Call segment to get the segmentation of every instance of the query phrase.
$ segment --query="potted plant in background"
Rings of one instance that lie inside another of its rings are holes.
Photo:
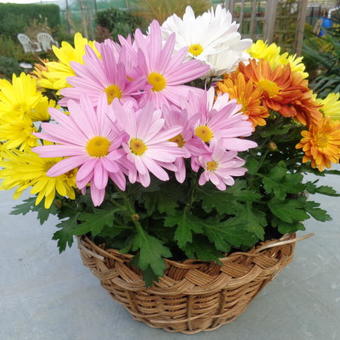
[[[219,6],[196,17],[189,6],[182,18],[171,16],[160,26],[156,20],[152,22],[146,35],[137,30],[132,37],[119,37],[119,44],[107,39],[102,43],[89,42],[79,34],[75,35],[74,47],[67,43],[53,49],[58,60],[37,67],[33,75],[14,76],[12,82],[2,81],[0,96],[1,184],[3,189],[15,189],[15,198],[29,187],[33,196],[14,208],[14,215],[36,210],[41,224],[52,214],[59,217],[58,231],[53,235],[61,252],[72,245],[74,236],[78,237],[80,251],[84,264],[90,268],[113,297],[124,305],[135,318],[152,326],[189,334],[214,329],[236,318],[266,283],[291,261],[296,240],[295,231],[304,230],[303,222],[311,217],[325,222],[331,218],[308,194],[339,195],[330,187],[317,185],[317,181],[303,181],[306,173],[327,174],[332,163],[339,163],[340,123],[328,116],[340,103],[318,100],[308,86],[307,74],[301,59],[281,52],[278,46],[241,38],[229,12]]]

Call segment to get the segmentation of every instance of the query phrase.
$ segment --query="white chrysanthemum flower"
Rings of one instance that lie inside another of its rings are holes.
[[[164,39],[168,38],[170,34],[176,33],[176,42],[175,49],[179,50],[183,48],[187,48],[189,58],[194,58],[202,61],[208,64],[211,68],[209,76],[221,75],[222,73],[229,72],[235,69],[240,61],[248,60],[248,55],[244,52],[252,43],[252,39],[241,39],[241,35],[237,32],[239,25],[232,21],[232,17],[230,12],[218,5],[215,10],[212,8],[200,16],[196,17],[191,7],[187,6],[184,15],[182,19],[175,14],[169,17],[163,24],[161,28]]]

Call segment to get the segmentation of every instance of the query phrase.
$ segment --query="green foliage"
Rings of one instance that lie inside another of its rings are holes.
[[[304,230],[304,221],[311,218],[321,221],[327,221],[331,218],[317,203],[309,198],[314,194],[340,196],[331,187],[318,185],[318,181],[304,181],[304,173],[313,169],[298,162],[302,157],[302,151],[295,148],[295,144],[300,137],[301,127],[285,118],[272,113],[265,127],[258,127],[252,136],[260,146],[241,155],[246,161],[247,175],[236,180],[234,185],[223,191],[218,190],[213,184],[198,185],[199,174],[189,171],[186,181],[180,185],[172,176],[168,182],[163,182],[153,178],[149,187],[145,188],[137,184],[129,184],[126,191],[122,192],[109,185],[103,205],[94,209],[89,194],[82,196],[75,201],[58,198],[56,205],[47,211],[41,206],[34,206],[34,199],[28,199],[14,209],[13,214],[26,214],[31,211],[38,212],[41,222],[45,221],[50,214],[57,214],[61,222],[57,226],[58,230],[53,235],[61,252],[73,243],[74,236],[87,236],[96,243],[134,255],[131,264],[142,270],[145,282],[149,285],[163,275],[165,268],[164,258],[180,261],[189,258],[219,263],[220,258],[231,252],[249,250],[261,241],[278,238],[284,234]]]
[[[312,36],[305,40],[303,49],[304,59],[306,60],[309,72],[311,71],[311,82],[310,84],[314,91],[322,98],[326,97],[331,92],[335,93],[340,92],[340,44],[339,39],[328,32],[329,33],[321,37]],[[314,69],[318,70],[315,74],[312,70]]]
[[[139,251],[137,259],[138,267],[143,270],[150,268],[157,277],[163,275],[165,267],[164,260],[163,262],[162,257],[170,257],[171,253],[169,249],[163,245],[160,240],[142,231],[137,233],[136,234],[133,240],[132,247],[132,251]]]
[[[182,17],[185,11],[185,8],[189,5],[191,6],[196,14],[199,15],[208,10],[212,5],[211,0],[147,0],[149,1],[141,0],[131,0],[131,6],[135,14],[140,17],[143,18],[146,23],[150,23],[153,19],[157,19],[161,23],[167,18],[174,13],[181,17]]]
[[[113,39],[116,40],[118,35],[126,36],[131,33],[135,31],[137,28],[141,26],[141,21],[136,17],[132,15],[128,12],[112,8],[105,10],[97,12],[96,20],[96,24],[100,27],[107,29],[107,30]],[[100,36],[98,40],[103,40]],[[108,38],[106,35],[104,38]]]
[[[13,73],[17,75],[19,75],[21,71],[21,70],[18,63],[16,59],[8,57],[2,56],[0,56],[0,78],[3,77],[9,79],[11,79]]]
[[[41,21],[46,20],[43,18],[47,18],[48,24],[51,28],[57,27],[60,23],[60,13],[59,6],[52,4],[45,5],[35,4],[11,4],[0,4],[0,30],[1,34],[8,36],[15,39],[17,34],[23,32],[26,26],[28,26],[32,21],[34,19]]]

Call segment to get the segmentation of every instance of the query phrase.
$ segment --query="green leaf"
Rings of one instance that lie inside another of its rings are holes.
[[[34,211],[37,211],[38,215],[37,216],[41,225],[45,223],[51,214],[52,215],[57,215],[58,211],[57,207],[53,205],[48,209],[44,208],[44,206],[43,205],[39,205],[34,208]]]
[[[13,215],[21,215],[19,214],[25,215],[30,212],[35,208],[35,202],[36,198],[35,197],[31,197],[29,198],[24,200],[23,203],[16,205],[12,210],[10,214]]]
[[[260,240],[264,240],[264,236],[265,232],[264,227],[267,225],[266,214],[262,211],[255,209],[249,205],[243,214],[241,218],[244,219],[244,226],[246,230],[256,235]]]
[[[186,194],[183,185],[176,182],[160,182],[156,187],[155,185],[152,191],[148,190],[149,188],[144,189],[138,193],[138,201],[143,204],[146,209],[149,216],[153,215],[157,211],[162,214],[163,213],[170,214],[175,212],[175,210],[178,206],[179,202],[184,202],[186,198]]]
[[[307,182],[306,185],[306,189],[309,193],[314,194],[318,193],[319,194],[330,196],[339,197],[340,195],[340,194],[337,193],[335,189],[334,189],[330,186],[318,186],[314,183],[317,183],[317,181],[313,182]]]
[[[202,221],[197,217],[190,214],[186,213],[186,211],[182,212],[177,211],[176,213],[165,218],[164,225],[170,227],[177,226],[175,233],[175,238],[180,248],[184,248],[186,244],[192,242],[192,233],[202,233],[203,228],[202,225]]]
[[[288,223],[292,223],[305,220],[309,218],[309,217],[305,210],[304,203],[296,199],[290,199],[283,201],[273,198],[268,203],[269,208],[274,215],[283,221]]]
[[[67,246],[71,247],[73,243],[74,229],[77,223],[77,219],[78,215],[77,213],[76,215],[66,220],[60,222],[57,226],[57,227],[61,229],[54,233],[53,237],[52,238],[53,240],[57,240],[57,244],[60,253],[64,251],[66,247]]]
[[[247,174],[252,175],[256,175],[258,171],[259,167],[260,164],[258,160],[254,158],[249,158],[246,163],[246,168],[248,169]]]
[[[279,162],[275,167],[271,169],[268,175],[263,178],[264,189],[265,189],[267,193],[271,193],[275,195],[278,199],[283,200],[286,198],[287,193],[299,193],[303,191],[306,185],[302,184],[303,176],[300,174],[292,174],[287,172],[287,168],[283,162]]]
[[[239,248],[243,246],[247,247],[253,245],[257,242],[258,238],[254,233],[248,231],[245,224],[245,220],[243,216],[236,217],[230,218],[225,221],[219,222],[212,220],[207,221],[205,225],[204,233],[206,234],[210,241],[214,243],[216,248],[221,251],[228,252],[232,248]]]
[[[103,229],[106,226],[114,228],[113,225],[114,216],[116,212],[120,211],[120,209],[110,209],[109,210],[103,209],[94,209],[92,213],[81,213],[78,218],[79,221],[81,221],[74,230],[75,235],[82,235],[86,234],[90,232],[94,236],[98,235]]]
[[[282,234],[293,233],[299,230],[305,230],[305,228],[303,224],[299,222],[289,223],[283,221],[274,217],[272,220],[272,223],[271,223],[273,227],[277,227],[279,232]]]
[[[143,272],[143,277],[146,287],[151,287],[155,281],[158,281],[159,277],[154,273],[150,266],[148,266]]]
[[[271,127],[265,126],[267,127],[260,132],[261,137],[269,137],[275,135],[275,136],[280,135],[285,135],[290,130],[292,126],[290,124],[286,125],[284,125],[280,124],[279,126],[273,125],[275,126]]]
[[[163,245],[161,241],[143,231],[136,234],[133,240],[133,246],[132,250],[135,251],[139,250],[138,265],[140,269],[145,270],[150,267],[156,276],[162,276],[164,272],[165,268],[165,264],[163,260],[163,257],[167,258],[171,256],[171,253],[169,249]]]
[[[224,191],[221,191],[207,185],[203,188],[199,188],[197,191],[197,200],[202,200],[202,208],[208,213],[212,212],[215,209],[220,214],[237,215],[239,210],[242,209],[242,204],[239,202],[253,202],[261,200],[261,195],[253,189],[249,189],[245,180],[240,180],[236,182],[234,186],[228,188]]]
[[[332,220],[331,216],[324,210],[320,208],[319,209],[320,204],[316,202],[312,201],[309,201],[305,203],[305,207],[308,213],[314,218],[319,221],[321,221],[323,222]]]
[[[324,170],[325,173],[330,174],[336,175],[340,175],[340,170]]]
[[[204,237],[200,235],[196,235],[194,239],[193,243],[187,245],[185,249],[185,253],[188,258],[201,260],[204,261],[212,261],[218,263],[220,263],[219,258],[223,257],[224,253],[220,252]]]
[[[38,219],[41,225],[47,220],[50,214],[55,215],[58,213],[57,208],[53,205],[48,209],[44,208],[43,204],[35,205],[36,198],[35,197],[31,197],[25,200],[20,204],[14,207],[12,211],[11,210],[11,215],[18,215],[20,214],[25,215],[30,212],[37,212],[38,214]]]

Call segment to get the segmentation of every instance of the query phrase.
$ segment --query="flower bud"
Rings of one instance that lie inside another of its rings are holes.
[[[271,151],[277,151],[278,149],[277,144],[274,142],[272,141],[268,143],[268,149]]]

